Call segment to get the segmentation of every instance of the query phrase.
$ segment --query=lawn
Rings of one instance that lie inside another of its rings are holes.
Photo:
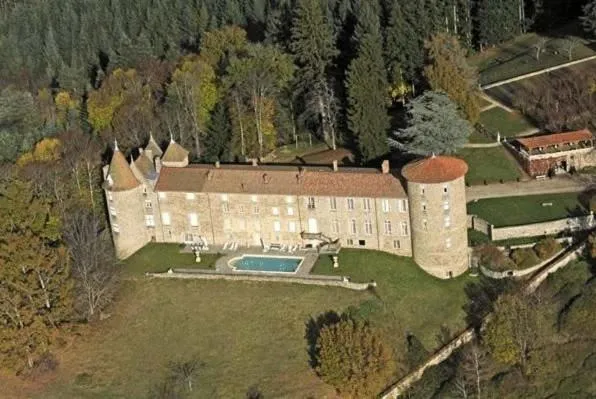
[[[467,184],[474,185],[482,184],[486,181],[488,183],[495,183],[501,181],[513,181],[522,176],[513,158],[508,156],[502,146],[488,148],[463,148],[458,152],[457,156],[468,163],[469,170],[466,176],[466,180]]]
[[[409,259],[375,251],[341,250],[339,274],[352,276],[355,281],[376,280],[379,284],[375,292],[299,285],[295,284],[219,281],[131,279],[125,281],[118,301],[111,310],[112,317],[82,331],[75,341],[59,352],[60,366],[57,377],[42,391],[28,397],[50,398],[145,398],[150,388],[164,378],[166,365],[170,361],[197,358],[203,363],[195,382],[196,398],[244,398],[249,387],[255,386],[267,397],[303,398],[308,397],[334,397],[332,390],[321,382],[310,368],[305,336],[308,320],[328,311],[343,311],[349,308],[359,309],[358,314],[368,314],[374,323],[386,329],[390,338],[403,343],[406,331],[411,332],[421,339],[429,349],[436,347],[435,336],[444,323],[454,331],[464,327],[462,306],[465,302],[464,285],[472,278],[462,277],[448,281],[441,281],[425,273]],[[151,248],[129,260],[136,270],[142,259],[150,259],[150,253],[159,254],[157,249]],[[325,257],[316,265],[317,273],[334,273],[329,259]],[[76,385],[77,375],[89,373],[91,382],[86,386]]]
[[[496,136],[492,138],[492,134],[488,132],[489,131],[485,132],[479,130],[475,128],[476,129],[473,129],[472,133],[469,137],[469,143],[480,144],[494,143],[496,140]]]
[[[550,36],[545,50],[537,61],[535,57],[536,50],[532,47],[543,37],[535,33],[521,35],[514,39],[496,47],[490,48],[469,58],[469,62],[479,70],[481,84],[485,85],[535,71],[545,68],[569,62],[566,52],[563,48],[565,35],[558,32]],[[596,54],[586,39],[579,39],[579,45],[573,50],[573,61]],[[568,26],[561,29],[572,34],[579,26]]]
[[[495,137],[497,136],[497,132],[500,133],[501,137],[511,137],[535,127],[530,122],[517,112],[508,112],[500,107],[495,107],[480,113],[480,123]]]
[[[497,198],[483,199],[473,202],[468,203],[468,214],[473,214],[477,215],[491,223],[497,227],[518,225],[542,222],[560,219],[579,214],[585,213],[585,209],[580,201],[578,197],[578,193],[564,193],[560,194],[551,194]],[[552,203],[552,206],[542,206],[543,203]]]
[[[147,272],[164,272],[171,268],[187,268],[214,269],[216,260],[222,255],[216,254],[201,254],[201,262],[196,264],[194,254],[190,253],[180,253],[181,248],[180,244],[163,244],[149,243],[131,256],[124,262],[124,270],[126,274],[133,275],[141,275]]]

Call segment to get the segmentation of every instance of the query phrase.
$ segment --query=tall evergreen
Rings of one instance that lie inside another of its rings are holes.
[[[358,11],[359,20],[356,28],[355,37],[357,44],[357,55],[350,65],[348,71],[346,84],[348,93],[348,126],[357,145],[362,160],[367,161],[379,157],[388,151],[387,132],[389,128],[389,118],[387,112],[387,94],[388,86],[384,64],[382,40],[377,10],[372,2],[366,2],[361,5]]]
[[[329,77],[333,58],[338,54],[334,40],[333,28],[319,0],[300,0],[293,23],[291,48],[295,55],[300,68],[298,72],[298,86],[305,101],[305,113],[309,116],[315,116],[322,132],[323,139],[335,149],[336,143],[333,87]]]
[[[499,1],[491,0],[479,0],[477,6],[477,13],[478,39],[481,46],[497,44],[512,38],[521,33],[523,25],[520,20],[520,4],[519,0],[503,0]]]

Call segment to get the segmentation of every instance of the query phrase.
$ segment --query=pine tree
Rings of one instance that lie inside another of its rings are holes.
[[[355,34],[357,45],[357,57],[353,60],[348,69],[346,84],[348,95],[348,126],[358,147],[362,160],[367,161],[379,157],[387,152],[387,132],[389,128],[389,118],[387,112],[387,94],[388,86],[384,64],[383,55],[382,38],[380,33],[379,18],[375,11],[375,6],[367,2],[362,4],[358,11],[359,19]]]
[[[522,32],[522,23],[520,22],[519,7],[519,0],[504,0],[500,1],[488,0],[479,0],[477,7],[477,21],[479,37],[479,41],[481,46],[497,44],[514,37]]]
[[[334,149],[336,148],[335,115],[335,109],[333,88],[329,77],[332,60],[338,53],[334,41],[333,28],[319,0],[300,0],[293,23],[291,48],[296,56],[299,66],[297,81],[298,86],[305,100],[305,114],[316,116],[317,121],[321,128],[323,140]]]
[[[596,0],[593,0],[587,4],[583,8],[583,16],[579,18],[581,19],[584,30],[593,36],[596,36]]]
[[[401,130],[391,140],[391,144],[398,149],[414,154],[427,156],[433,154],[453,154],[466,143],[472,130],[470,123],[461,117],[457,107],[445,93],[429,91],[407,104],[408,127]]]
[[[440,33],[433,36],[426,44],[427,55],[428,63],[424,70],[424,74],[432,90],[439,91],[444,91],[460,108],[463,114],[472,124],[476,123],[479,117],[480,109],[478,102],[478,80],[477,71],[467,64],[466,58],[466,54],[455,37],[444,33]]]

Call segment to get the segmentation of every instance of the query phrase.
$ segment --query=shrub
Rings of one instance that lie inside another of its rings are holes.
[[[548,259],[557,253],[562,248],[561,244],[551,237],[540,240],[534,247],[534,250],[537,256],[542,260]]]
[[[499,248],[492,244],[485,244],[477,248],[476,253],[479,259],[479,264],[492,270],[499,271],[504,271],[510,269],[512,269],[514,265],[511,261]]]
[[[540,260],[532,248],[519,248],[512,251],[510,256],[517,268],[518,269],[525,269],[533,266],[541,262]]]
[[[379,330],[375,330],[367,323],[344,318],[340,321],[322,328],[316,344],[317,356],[317,372],[323,381],[335,387],[340,394],[357,398],[374,397],[382,390],[396,370],[396,365],[391,347],[384,342],[384,338]]]

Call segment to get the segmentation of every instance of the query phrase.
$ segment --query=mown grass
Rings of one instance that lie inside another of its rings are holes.
[[[513,181],[521,177],[521,173],[517,167],[514,160],[506,154],[505,149],[501,146],[488,148],[461,148],[456,156],[468,162],[469,170],[466,176],[466,180],[467,184],[474,185],[500,182]]]
[[[181,244],[150,243],[129,257],[124,263],[123,271],[129,275],[141,275],[147,272],[164,272],[171,268],[214,269],[216,260],[222,255],[216,254],[211,254],[201,253],[201,263],[196,263],[194,254],[190,253],[181,253]]]
[[[480,114],[480,122],[495,138],[499,132],[501,137],[511,137],[535,127],[522,115],[517,112],[508,112],[498,106],[485,111]]]
[[[497,198],[483,199],[473,202],[468,203],[467,209],[469,214],[477,215],[497,227],[518,225],[556,220],[585,213],[585,209],[579,199],[578,193],[563,193],[559,194],[551,194]],[[553,205],[543,207],[542,203],[550,203]]]
[[[377,280],[378,286],[374,292],[279,283],[179,280],[156,280],[137,278],[126,280],[117,301],[111,310],[112,317],[93,326],[58,356],[61,362],[57,378],[44,390],[39,392],[38,398],[145,398],[154,384],[163,381],[169,361],[196,358],[203,362],[194,384],[193,398],[243,398],[251,386],[255,386],[267,397],[301,398],[310,397],[335,397],[332,389],[320,381],[309,366],[308,343],[305,337],[309,320],[328,311],[342,312],[351,307],[386,330],[390,338],[403,344],[406,331],[413,333],[431,350],[436,346],[435,336],[443,323],[456,331],[464,326],[462,306],[466,300],[463,288],[470,278],[465,276],[445,282],[426,274],[410,259],[373,251],[341,250],[339,271],[332,270],[330,258],[322,257],[315,268],[317,273],[338,273],[351,276],[356,281]],[[152,260],[162,264],[160,245],[155,245],[127,261],[134,270]],[[74,381],[84,372],[91,376],[89,385],[79,387]]]

